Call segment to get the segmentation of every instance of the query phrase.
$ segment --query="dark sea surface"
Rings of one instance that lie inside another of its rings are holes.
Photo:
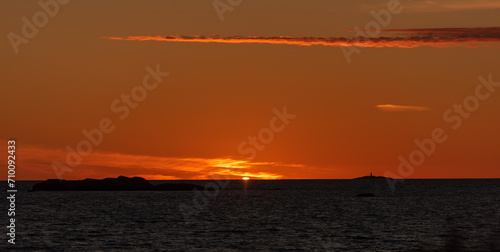
[[[0,243],[0,251],[500,251],[500,179],[465,180],[408,180],[396,184],[396,191],[392,193],[385,179],[377,180],[288,180],[266,181],[251,180],[247,182],[239,181],[232,181],[226,186],[224,182],[196,181],[180,181],[186,183],[207,184],[213,190],[199,191],[72,192],[27,192],[35,182],[17,182],[18,190],[16,202],[16,245],[8,245],[5,226],[4,239]],[[8,226],[7,201],[6,196],[2,201],[2,223]],[[355,197],[362,193],[373,193],[377,197]],[[151,181],[156,184],[163,181]]]

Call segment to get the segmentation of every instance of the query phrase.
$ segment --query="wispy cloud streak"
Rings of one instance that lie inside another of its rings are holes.
[[[378,48],[385,47],[408,48],[413,48],[422,46],[443,47],[456,47],[454,46],[468,47],[487,46],[487,44],[496,43],[500,42],[500,27],[491,27],[489,28],[452,28],[430,29],[399,29],[383,30],[380,32],[404,34],[406,36],[393,37],[353,38],[335,37],[331,38],[307,37],[298,38],[282,36],[274,37],[267,37],[251,36],[243,37],[239,36],[229,37],[224,37],[213,35],[208,37],[202,36],[136,36],[114,37],[102,37],[105,39],[112,40],[135,41],[154,41],[177,42],[219,43],[241,44],[244,43],[269,44],[281,44],[307,46],[318,45],[338,47],[343,46],[369,47]]]
[[[375,107],[383,111],[390,112],[396,112],[415,111],[419,111],[419,112],[423,111],[427,111],[431,110],[429,107],[419,106],[399,105],[389,104],[385,104],[381,105],[376,105]]]
[[[381,30],[381,32],[390,33],[398,33],[402,34],[409,33],[416,35],[421,34],[430,34],[438,36],[445,34],[456,36],[477,37],[485,37],[496,38],[500,37],[500,27],[479,27],[477,28],[431,28],[409,29],[391,29]]]

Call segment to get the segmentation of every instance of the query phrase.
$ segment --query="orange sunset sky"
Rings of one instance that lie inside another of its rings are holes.
[[[226,176],[237,179],[246,176],[255,179],[347,179],[370,174],[407,178],[500,178],[500,3],[496,0],[400,1],[397,10],[380,23],[374,14],[389,13],[388,1],[294,0],[267,1],[261,0],[242,0],[240,4],[232,6],[226,1],[165,0],[147,1],[136,0],[82,1],[42,0],[43,3],[56,3],[43,21],[42,6],[36,1],[4,1],[0,2],[1,22],[0,101],[0,141],[5,151],[0,154],[0,166],[7,176],[7,140],[16,139],[16,179],[23,180],[103,178],[120,176],[141,176],[148,179],[208,179]],[[109,131],[91,142],[84,133],[101,127]],[[37,23],[36,32],[25,28],[26,20]],[[123,97],[142,97],[126,104]],[[92,150],[85,149],[83,141],[88,141]],[[367,35],[359,40],[354,37],[362,33]],[[258,146],[250,143],[255,136]],[[290,117],[283,118],[284,108]],[[366,25],[377,21],[379,26]],[[220,14],[222,6],[229,8]]]

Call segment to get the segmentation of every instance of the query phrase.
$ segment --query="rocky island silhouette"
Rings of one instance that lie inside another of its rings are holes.
[[[392,178],[381,176],[373,176],[373,175],[371,172],[369,176],[365,176],[356,178],[354,178],[354,180],[363,179],[392,179]]]
[[[187,191],[195,189],[204,190],[203,186],[185,183],[164,183],[157,185],[153,185],[147,180],[141,177],[130,177],[120,176],[116,178],[94,179],[89,178],[82,180],[69,180],[49,179],[43,182],[34,185],[31,191]]]

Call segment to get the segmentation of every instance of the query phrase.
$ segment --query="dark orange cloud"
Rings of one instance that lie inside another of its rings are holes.
[[[477,28],[435,28],[413,29],[390,29],[382,30],[379,32],[392,33],[398,33],[405,34],[403,33],[422,34],[436,34],[434,35],[442,34],[446,34],[458,36],[460,35],[464,35],[472,37],[476,37],[478,36],[483,37],[498,38],[500,35],[500,27],[479,27]]]
[[[277,44],[282,44],[306,46],[318,45],[338,47],[352,46],[361,47],[373,47],[378,48],[382,47],[413,48],[422,46],[443,47],[453,47],[457,46],[470,47],[484,46],[488,44],[500,42],[500,28],[495,27],[489,28],[454,28],[432,29],[401,29],[383,30],[377,32],[398,33],[402,33],[408,36],[400,37],[372,37],[348,38],[340,37],[328,38],[308,37],[298,38],[282,36],[276,37],[267,37],[251,36],[243,37],[239,36],[229,37],[223,37],[215,35],[207,37],[203,36],[136,36],[114,37],[102,37],[105,39],[113,40],[136,41],[155,41],[178,42],[217,43],[238,43]]]

